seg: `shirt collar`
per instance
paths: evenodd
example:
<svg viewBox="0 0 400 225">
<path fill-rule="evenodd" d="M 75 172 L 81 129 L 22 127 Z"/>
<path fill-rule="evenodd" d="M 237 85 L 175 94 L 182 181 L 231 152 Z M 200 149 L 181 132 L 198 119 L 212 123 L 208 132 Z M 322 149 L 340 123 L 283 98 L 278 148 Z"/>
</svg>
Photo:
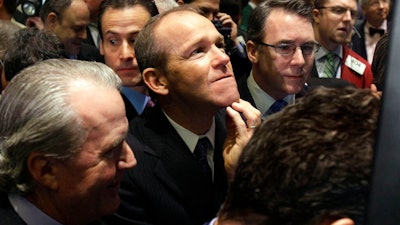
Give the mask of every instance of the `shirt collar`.
<svg viewBox="0 0 400 225">
<path fill-rule="evenodd" d="M 369 27 L 377 29 L 383 29 L 386 33 L 387 29 L 387 20 L 383 20 L 385 21 L 378 27 L 375 27 L 370 24 L 370 22 L 369 24 L 367 21 L 365 26 L 368 30 L 369 28 Z"/>
<path fill-rule="evenodd" d="M 30 225 L 63 225 L 50 217 L 25 198 L 23 196 L 15 194 L 9 194 L 8 197 L 10 203 L 16 212 L 22 220 L 26 223 Z"/>
<path fill-rule="evenodd" d="M 128 87 L 122 87 L 121 92 L 126 96 L 129 101 L 133 106 L 140 116 L 142 114 L 145 108 L 150 97 L 134 90 Z"/>
<path fill-rule="evenodd" d="M 261 115 L 264 115 L 265 113 L 276 100 L 259 87 L 259 86 L 254 79 L 253 75 L 251 70 L 250 75 L 247 79 L 247 85 L 250 93 L 255 103 L 256 107 L 261 113 Z M 284 100 L 289 104 L 294 104 L 295 99 L 295 95 L 288 95 L 282 100 Z"/>
<path fill-rule="evenodd" d="M 325 48 L 322 46 L 320 46 L 314 53 L 314 55 L 315 59 L 319 61 L 323 59 L 325 56 L 329 51 Z M 342 45 L 339 45 L 333 52 L 341 59 L 343 59 L 343 50 Z"/>
<path fill-rule="evenodd" d="M 193 153 L 199 139 L 203 137 L 208 137 L 209 140 L 214 148 L 215 148 L 215 116 L 213 119 L 211 127 L 204 135 L 198 135 L 183 127 L 174 121 L 163 111 L 164 114 L 175 129 L 179 135 L 183 140 L 190 150 Z"/>
</svg>

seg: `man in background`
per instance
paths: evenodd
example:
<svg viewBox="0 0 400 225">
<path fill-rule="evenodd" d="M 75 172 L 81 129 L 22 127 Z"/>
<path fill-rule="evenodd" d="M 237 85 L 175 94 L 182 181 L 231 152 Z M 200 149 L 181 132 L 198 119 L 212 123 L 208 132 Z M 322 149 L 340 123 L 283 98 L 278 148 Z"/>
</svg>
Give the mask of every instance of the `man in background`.
<svg viewBox="0 0 400 225">
<path fill-rule="evenodd" d="M 261 3 L 255 8 L 250 17 L 248 31 L 247 54 L 252 64 L 252 69 L 249 75 L 244 74 L 238 82 L 238 86 L 241 97 L 261 111 L 263 118 L 279 111 L 288 104 L 294 104 L 296 94 L 301 92 L 307 80 L 310 76 L 312 66 L 314 62 L 314 51 L 317 47 L 314 36 L 312 24 L 312 12 L 313 8 L 312 4 L 302 0 L 268 0 Z"/>
<path fill-rule="evenodd" d="M 100 39 L 98 27 L 98 14 L 100 6 L 100 4 L 105 0 L 84 0 L 87 5 L 90 12 L 90 21 L 86 29 L 87 37 L 84 42 L 97 48 L 98 50 L 100 43 Z"/>
<path fill-rule="evenodd" d="M 152 1 L 144 0 L 105 0 L 101 5 L 99 11 L 98 25 L 100 34 L 100 53 L 104 56 L 105 64 L 114 70 L 122 80 L 122 95 L 125 103 L 126 113 L 129 121 L 135 117 L 143 113 L 144 109 L 151 103 L 147 88 L 144 83 L 136 60 L 136 53 L 134 49 L 136 39 L 138 34 L 149 20 L 153 16 L 157 14 L 157 9 L 155 5 Z"/>
<path fill-rule="evenodd" d="M 348 47 L 346 42 L 352 31 L 356 20 L 359 14 L 356 0 L 316 0 L 313 12 L 314 30 L 316 40 L 320 46 L 315 53 L 315 61 L 312 73 L 312 77 L 344 79 L 352 83 L 357 87 L 362 88 L 370 88 L 373 81 L 373 77 L 370 64 L 363 58 Z"/>
<path fill-rule="evenodd" d="M 49 31 L 55 33 L 58 38 L 60 39 L 64 46 L 66 53 L 66 58 L 83 60 L 88 61 L 95 61 L 102 62 L 103 60 L 95 47 L 82 43 L 87 37 L 86 29 L 89 23 L 89 18 L 90 14 L 87 4 L 82 0 L 46 0 L 40 11 L 40 17 L 43 22 L 45 31 Z"/>
<path fill-rule="evenodd" d="M 388 17 L 391 5 L 390 0 L 361 0 L 361 6 L 362 12 L 364 16 L 364 20 L 356 21 L 355 28 L 358 32 L 358 34 L 354 34 L 352 38 L 352 50 L 353 50 L 365 59 L 371 64 L 372 64 L 373 57 L 376 45 L 379 40 L 384 33 L 388 32 L 390 24 L 388 22 Z"/>
</svg>

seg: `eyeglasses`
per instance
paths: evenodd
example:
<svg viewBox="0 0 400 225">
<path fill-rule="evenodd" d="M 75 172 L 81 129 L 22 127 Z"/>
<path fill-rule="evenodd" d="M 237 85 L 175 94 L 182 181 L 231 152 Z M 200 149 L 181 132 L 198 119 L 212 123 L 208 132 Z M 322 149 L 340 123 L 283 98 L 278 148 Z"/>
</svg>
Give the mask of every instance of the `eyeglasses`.
<svg viewBox="0 0 400 225">
<path fill-rule="evenodd" d="M 353 10 L 349 8 L 340 6 L 334 6 L 330 7 L 320 7 L 316 9 L 328 9 L 334 14 L 340 16 L 344 16 L 345 12 L 346 14 L 348 10 L 349 12 L 350 10 L 351 18 L 354 19 L 359 17 L 359 14 L 357 10 Z"/>
<path fill-rule="evenodd" d="M 295 45 L 297 44 L 289 43 L 282 43 L 278 45 L 274 45 L 268 44 L 263 42 L 255 41 L 255 43 L 265 46 L 270 47 L 275 49 L 276 53 L 277 53 L 284 56 L 288 56 L 293 55 L 298 47 L 300 47 L 301 50 L 303 55 L 306 56 L 312 55 L 315 49 L 316 51 L 319 47 L 320 46 L 316 43 L 312 42 L 306 43 L 300 46 Z"/>
</svg>

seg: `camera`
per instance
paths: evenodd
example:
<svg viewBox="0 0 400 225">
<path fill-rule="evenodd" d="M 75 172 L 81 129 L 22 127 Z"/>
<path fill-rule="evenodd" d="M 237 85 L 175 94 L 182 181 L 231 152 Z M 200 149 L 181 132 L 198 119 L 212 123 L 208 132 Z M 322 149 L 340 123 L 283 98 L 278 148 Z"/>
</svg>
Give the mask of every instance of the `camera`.
<svg viewBox="0 0 400 225">
<path fill-rule="evenodd" d="M 24 15 L 28 17 L 37 16 L 39 16 L 39 14 L 42 4 L 42 0 L 22 0 L 21 3 L 21 9 Z"/>
<path fill-rule="evenodd" d="M 224 27 L 222 23 L 222 21 L 214 19 L 215 20 L 211 20 L 211 21 L 214 25 L 218 31 L 220 33 L 223 35 L 225 44 L 225 51 L 226 51 L 229 56 L 231 52 L 231 51 L 234 46 L 233 47 L 233 42 L 231 39 L 231 31 L 232 31 L 230 27 Z"/>
</svg>

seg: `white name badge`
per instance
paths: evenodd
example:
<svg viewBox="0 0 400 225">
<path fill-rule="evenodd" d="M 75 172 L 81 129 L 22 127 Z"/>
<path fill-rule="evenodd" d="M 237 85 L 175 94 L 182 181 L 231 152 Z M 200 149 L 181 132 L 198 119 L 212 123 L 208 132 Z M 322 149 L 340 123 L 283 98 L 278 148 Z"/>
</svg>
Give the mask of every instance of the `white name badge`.
<svg viewBox="0 0 400 225">
<path fill-rule="evenodd" d="M 345 61 L 345 65 L 347 66 L 359 74 L 359 75 L 363 75 L 366 67 L 366 65 L 357 59 L 353 57 L 350 55 L 348 55 Z"/>
</svg>

